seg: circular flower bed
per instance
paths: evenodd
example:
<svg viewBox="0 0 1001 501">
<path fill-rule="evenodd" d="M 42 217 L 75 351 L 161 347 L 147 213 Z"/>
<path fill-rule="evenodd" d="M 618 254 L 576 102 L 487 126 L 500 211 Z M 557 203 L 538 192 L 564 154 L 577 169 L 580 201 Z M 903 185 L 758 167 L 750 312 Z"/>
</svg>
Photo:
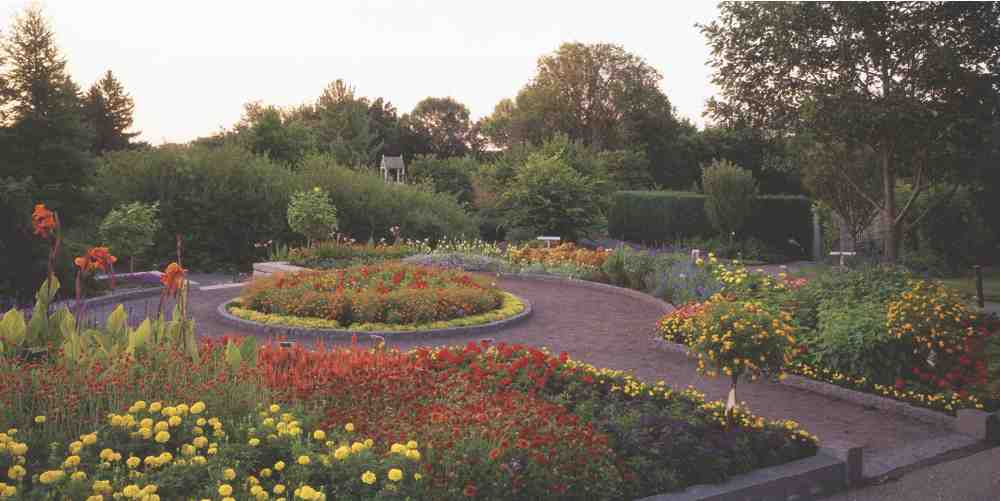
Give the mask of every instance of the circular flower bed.
<svg viewBox="0 0 1001 501">
<path fill-rule="evenodd" d="M 229 312 L 237 317 L 268 324 L 280 324 L 311 328 L 365 330 L 410 330 L 416 328 L 439 328 L 486 323 L 519 313 L 525 307 L 517 298 L 504 292 L 488 279 L 453 270 L 392 262 L 327 271 L 311 271 L 256 279 L 244 289 L 237 305 L 230 304 Z"/>
</svg>

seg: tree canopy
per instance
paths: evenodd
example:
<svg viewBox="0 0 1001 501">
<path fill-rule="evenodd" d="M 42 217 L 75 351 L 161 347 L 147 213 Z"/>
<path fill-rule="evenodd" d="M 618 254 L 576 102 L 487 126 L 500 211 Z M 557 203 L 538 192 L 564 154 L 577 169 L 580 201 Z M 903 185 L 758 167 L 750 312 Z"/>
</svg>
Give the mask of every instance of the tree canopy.
<svg viewBox="0 0 1001 501">
<path fill-rule="evenodd" d="M 734 3 L 721 3 L 719 19 L 701 27 L 712 49 L 713 82 L 721 89 L 721 96 L 708 102 L 708 114 L 720 122 L 740 120 L 776 136 L 808 134 L 821 144 L 834 142 L 872 147 L 878 158 L 876 175 L 882 180 L 882 197 L 868 200 L 883 215 L 884 253 L 888 261 L 896 261 L 900 233 L 911 205 L 935 179 L 951 179 L 997 155 L 997 149 L 985 156 L 971 153 L 989 151 L 990 136 L 997 136 L 998 84 L 998 3 L 894 2 L 842 3 Z M 914 187 L 909 198 L 898 210 L 894 195 L 898 176 L 906 176 Z"/>
</svg>

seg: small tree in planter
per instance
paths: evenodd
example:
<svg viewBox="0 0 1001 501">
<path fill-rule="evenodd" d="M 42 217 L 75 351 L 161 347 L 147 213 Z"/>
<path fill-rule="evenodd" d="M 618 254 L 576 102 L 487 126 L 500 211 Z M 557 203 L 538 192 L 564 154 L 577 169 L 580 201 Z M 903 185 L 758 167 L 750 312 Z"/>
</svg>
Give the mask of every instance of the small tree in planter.
<svg viewBox="0 0 1001 501">
<path fill-rule="evenodd" d="M 731 238 L 742 229 L 753 210 L 758 188 L 751 172 L 741 168 L 735 164 L 726 160 L 713 160 L 711 164 L 703 168 L 702 177 L 702 188 L 706 196 L 705 203 L 706 213 L 710 221 L 719 232 Z"/>
<path fill-rule="evenodd" d="M 315 241 L 325 238 L 329 238 L 338 228 L 336 207 L 331 203 L 327 192 L 315 186 L 312 190 L 298 192 L 293 195 L 288 206 L 287 213 L 288 224 L 292 230 L 306 237 L 308 246 L 312 246 Z"/>
<path fill-rule="evenodd" d="M 147 204 L 140 202 L 126 203 L 112 210 L 106 215 L 99 228 L 100 237 L 105 244 L 120 255 L 129 256 L 130 271 L 134 273 L 136 260 L 153 245 L 155 236 L 161 225 L 158 219 L 159 209 L 159 203 Z"/>
<path fill-rule="evenodd" d="M 711 376 L 724 375 L 731 377 L 731 386 L 726 409 L 729 416 L 736 404 L 736 386 L 741 377 L 752 380 L 765 376 L 781 376 L 783 369 L 788 361 L 795 343 L 793 335 L 795 328 L 790 314 L 756 301 L 729 301 L 717 295 L 707 303 L 702 311 L 693 322 L 694 330 L 690 339 L 690 351 L 697 359 L 699 373 Z"/>
</svg>

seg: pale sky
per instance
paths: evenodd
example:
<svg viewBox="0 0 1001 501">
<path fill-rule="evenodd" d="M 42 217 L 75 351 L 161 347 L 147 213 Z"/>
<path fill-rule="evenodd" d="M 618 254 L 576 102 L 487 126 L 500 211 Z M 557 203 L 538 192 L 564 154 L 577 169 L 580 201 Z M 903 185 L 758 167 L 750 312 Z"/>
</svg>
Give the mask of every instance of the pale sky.
<svg viewBox="0 0 1001 501">
<path fill-rule="evenodd" d="M 314 100 L 326 84 L 340 77 L 355 87 L 358 95 L 389 99 L 402 115 L 426 96 L 452 96 L 468 106 L 474 119 L 490 114 L 498 100 L 513 96 L 534 75 L 537 57 L 555 51 L 562 42 L 611 42 L 645 59 L 663 75 L 662 87 L 679 114 L 702 126 L 704 102 L 714 93 L 707 64 L 709 50 L 694 24 L 710 20 L 716 16 L 715 2 L 619 1 L 342 1 L 119 1 L 43 0 L 40 4 L 52 24 L 72 77 L 84 89 L 110 68 L 135 100 L 135 127 L 149 143 L 183 142 L 232 126 L 240 117 L 244 103 L 256 100 L 285 107 Z M 8 29 L 13 15 L 27 4 L 21 0 L 0 0 L 3 31 Z"/>
</svg>

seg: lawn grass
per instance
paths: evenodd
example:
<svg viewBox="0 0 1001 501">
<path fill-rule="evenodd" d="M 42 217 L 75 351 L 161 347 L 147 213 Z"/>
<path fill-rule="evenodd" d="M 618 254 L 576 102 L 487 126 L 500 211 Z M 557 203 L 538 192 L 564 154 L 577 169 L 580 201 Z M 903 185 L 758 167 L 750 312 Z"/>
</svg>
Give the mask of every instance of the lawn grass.
<svg viewBox="0 0 1001 501">
<path fill-rule="evenodd" d="M 984 270 L 983 277 L 983 289 L 985 301 L 995 302 L 999 302 L 999 270 L 996 268 L 989 268 Z M 974 297 L 976 296 L 976 279 L 974 275 L 969 276 L 941 279 L 945 284 L 959 291 L 964 294 Z"/>
</svg>

